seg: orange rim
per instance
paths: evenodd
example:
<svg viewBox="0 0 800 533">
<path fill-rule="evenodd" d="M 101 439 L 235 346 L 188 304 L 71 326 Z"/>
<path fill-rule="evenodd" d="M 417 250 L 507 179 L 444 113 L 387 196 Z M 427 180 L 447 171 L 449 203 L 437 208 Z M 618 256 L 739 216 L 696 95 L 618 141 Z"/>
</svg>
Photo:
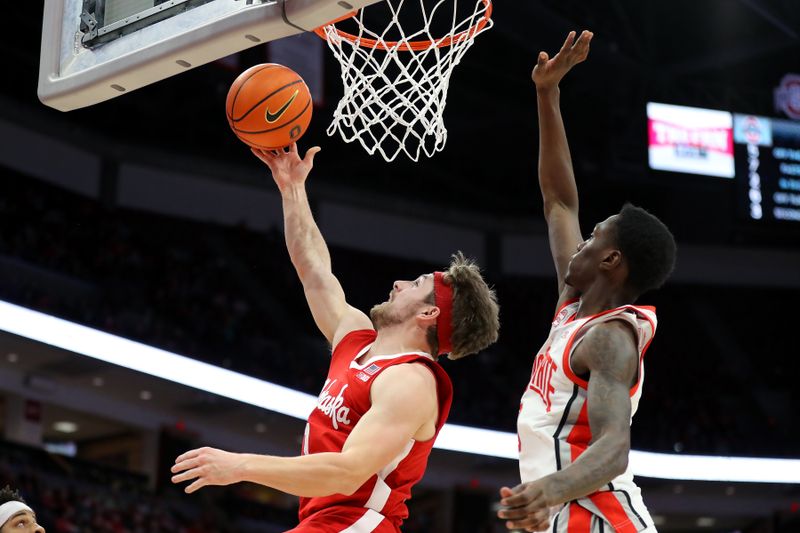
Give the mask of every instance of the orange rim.
<svg viewBox="0 0 800 533">
<path fill-rule="evenodd" d="M 351 43 L 357 44 L 362 47 L 367 48 L 384 50 L 397 49 L 403 51 L 422 51 L 434 46 L 438 48 L 448 47 L 455 43 L 459 43 L 466 39 L 472 38 L 484 28 L 490 22 L 492 13 L 492 5 L 491 0 L 481 0 L 486 7 L 485 12 L 481 20 L 471 27 L 455 35 L 446 37 L 435 41 L 427 40 L 405 42 L 393 41 L 388 42 L 371 39 L 361 38 L 334 27 L 339 37 Z M 331 22 L 326 25 L 332 25 L 340 21 L 356 16 L 357 10 Z M 324 25 L 313 31 L 320 37 L 327 40 L 327 35 L 324 29 Z"/>
</svg>

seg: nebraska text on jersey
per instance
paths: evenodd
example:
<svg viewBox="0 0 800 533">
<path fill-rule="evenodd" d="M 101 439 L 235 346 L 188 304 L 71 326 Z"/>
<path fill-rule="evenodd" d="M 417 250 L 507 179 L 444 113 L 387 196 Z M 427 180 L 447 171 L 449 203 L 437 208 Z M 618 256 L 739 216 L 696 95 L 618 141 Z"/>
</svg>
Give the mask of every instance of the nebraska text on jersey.
<svg viewBox="0 0 800 533">
<path fill-rule="evenodd" d="M 331 396 L 330 391 L 338 381 L 335 379 L 327 379 L 318 400 L 317 405 L 317 409 L 321 410 L 324 414 L 331 418 L 332 424 L 334 429 L 338 429 L 338 424 L 341 423 L 348 425 L 351 423 L 348 417 L 350 411 L 349 407 L 344 406 L 344 393 L 348 386 L 347 384 L 343 385 L 340 389 L 336 397 Z"/>
<path fill-rule="evenodd" d="M 587 381 L 574 373 L 570 363 L 572 354 L 592 326 L 612 320 L 620 320 L 629 324 L 636 337 L 639 360 L 637 381 L 630 390 L 631 416 L 636 412 L 641 395 L 644 376 L 643 356 L 657 328 L 655 309 L 651 307 L 625 306 L 577 319 L 579 301 L 571 301 L 557 312 L 548 337 L 535 359 L 530 382 L 523 395 L 518 420 L 518 433 L 520 444 L 520 474 L 523 482 L 535 480 L 567 467 L 585 451 L 593 438 L 588 420 Z M 599 514 L 611 524 L 616 522 L 608 517 L 623 517 L 624 524 L 619 523 L 621 531 L 640 531 L 653 524 L 642 500 L 639 488 L 634 484 L 632 473 L 629 469 L 597 492 L 577 501 L 581 506 Z"/>
<path fill-rule="evenodd" d="M 357 330 L 346 335 L 334 349 L 326 382 L 315 407 L 309 417 L 303 444 L 303 455 L 330 452 L 341 452 L 349 435 L 371 407 L 371 387 L 381 373 L 392 366 L 403 364 L 420 364 L 429 369 L 435 376 L 439 415 L 436 425 L 436 434 L 441 429 L 448 415 L 452 396 L 452 386 L 447 375 L 430 354 L 419 352 L 381 355 L 369 358 L 368 362 L 359 363 L 359 359 L 368 352 L 377 335 L 374 330 Z M 402 452 L 374 474 L 352 494 L 335 494 L 323 497 L 301 498 L 299 515 L 303 531 L 318 531 L 396 533 L 408 513 L 405 502 L 410 496 L 412 486 L 422 478 L 434 439 L 424 441 L 409 440 Z"/>
</svg>

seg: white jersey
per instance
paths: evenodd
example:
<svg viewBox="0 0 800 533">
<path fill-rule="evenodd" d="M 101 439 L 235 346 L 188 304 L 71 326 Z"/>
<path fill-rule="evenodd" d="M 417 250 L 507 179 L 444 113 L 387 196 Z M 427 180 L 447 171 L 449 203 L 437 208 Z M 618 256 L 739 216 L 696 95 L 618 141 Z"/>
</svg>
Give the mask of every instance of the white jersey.
<svg viewBox="0 0 800 533">
<path fill-rule="evenodd" d="M 636 411 L 641 394 L 644 377 L 643 357 L 655 333 L 657 321 L 654 308 L 627 305 L 578 319 L 579 300 L 570 300 L 557 313 L 546 341 L 535 359 L 530 381 L 522 397 L 518 422 L 518 432 L 520 448 L 520 473 L 523 482 L 535 480 L 567 467 L 585 451 L 592 437 L 588 421 L 587 382 L 573 372 L 570 363 L 572 354 L 590 328 L 598 324 L 614 320 L 621 320 L 631 325 L 637 337 L 639 359 L 638 380 L 630 390 L 631 408 L 631 420 Z M 642 531 L 652 526 L 652 521 L 642 501 L 640 491 L 633 481 L 633 473 L 629 469 L 593 494 L 581 499 L 576 503 L 601 517 L 621 531 Z"/>
</svg>

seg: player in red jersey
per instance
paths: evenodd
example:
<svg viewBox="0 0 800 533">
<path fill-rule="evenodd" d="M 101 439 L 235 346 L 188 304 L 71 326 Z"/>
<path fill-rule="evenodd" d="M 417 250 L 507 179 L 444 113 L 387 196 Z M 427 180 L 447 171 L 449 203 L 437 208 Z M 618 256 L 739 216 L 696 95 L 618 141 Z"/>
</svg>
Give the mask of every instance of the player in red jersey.
<svg viewBox="0 0 800 533">
<path fill-rule="evenodd" d="M 532 75 L 537 91 L 540 136 L 539 177 L 551 249 L 558 277 L 559 301 L 549 337 L 535 358 L 531 381 L 522 398 L 518 423 L 522 485 L 500 490 L 502 508 L 498 512 L 508 528 L 559 533 L 650 532 L 656 531 L 628 466 L 631 420 L 638 404 L 644 377 L 643 356 L 656 330 L 655 308 L 632 306 L 641 294 L 662 285 L 673 269 L 676 246 L 672 235 L 663 223 L 643 209 L 626 204 L 620 212 L 597 224 L 588 239 L 581 236 L 578 215 L 578 195 L 565 131 L 559 108 L 559 82 L 572 67 L 586 59 L 593 33 L 583 32 L 577 40 L 571 31 L 559 53 L 551 59 L 542 51 Z"/>
<path fill-rule="evenodd" d="M 300 524 L 292 533 L 328 533 L 397 532 L 407 513 L 406 501 L 414 484 L 421 479 L 435 438 L 446 420 L 452 396 L 451 381 L 435 360 L 445 353 L 453 360 L 479 351 L 495 341 L 499 330 L 498 307 L 494 293 L 485 283 L 477 266 L 458 253 L 446 272 L 424 274 L 411 281 L 396 281 L 387 301 L 373 307 L 369 316 L 349 305 L 340 283 L 332 272 L 329 252 L 310 210 L 304 185 L 318 148 L 311 148 L 302 160 L 295 144 L 287 151 L 253 151 L 269 167 L 282 195 L 287 248 L 303 286 L 314 320 L 333 348 L 329 372 L 315 409 L 309 416 L 301 457 L 282 457 L 232 453 L 209 448 L 195 449 L 176 458 L 173 482 L 193 481 L 185 490 L 190 493 L 204 486 L 250 481 L 300 496 Z M 370 265 L 364 265 L 365 276 Z"/>
</svg>

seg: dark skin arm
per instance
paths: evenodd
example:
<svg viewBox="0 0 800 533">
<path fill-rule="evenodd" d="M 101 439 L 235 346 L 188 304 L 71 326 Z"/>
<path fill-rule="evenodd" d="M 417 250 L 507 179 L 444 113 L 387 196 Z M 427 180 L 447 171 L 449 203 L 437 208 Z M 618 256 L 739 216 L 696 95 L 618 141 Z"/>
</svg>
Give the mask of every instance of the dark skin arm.
<svg viewBox="0 0 800 533">
<path fill-rule="evenodd" d="M 584 453 L 574 462 L 562 470 L 538 480 L 521 484 L 511 489 L 501 488 L 501 503 L 505 508 L 498 512 L 498 516 L 506 520 L 508 529 L 524 529 L 528 531 L 542 531 L 549 526 L 547 516 L 550 507 L 577 499 L 593 493 L 626 470 L 630 448 L 630 419 L 631 415 L 630 390 L 637 377 L 638 367 L 638 354 L 631 326 L 620 321 L 613 321 L 592 327 L 574 352 L 571 361 L 573 370 L 579 374 L 589 373 L 587 396 L 589 423 L 592 439 Z"/>
<path fill-rule="evenodd" d="M 588 54 L 593 33 L 584 31 L 576 41 L 574 32 L 570 32 L 560 51 L 550 60 L 546 52 L 540 52 L 536 66 L 531 76 L 536 86 L 539 121 L 539 182 L 543 199 L 544 213 L 548 226 L 550 246 L 558 277 L 559 307 L 567 300 L 577 296 L 576 292 L 565 284 L 565 277 L 569 260 L 583 240 L 578 219 L 578 193 L 565 129 L 560 110 L 559 82 L 573 66 L 585 60 Z"/>
</svg>

